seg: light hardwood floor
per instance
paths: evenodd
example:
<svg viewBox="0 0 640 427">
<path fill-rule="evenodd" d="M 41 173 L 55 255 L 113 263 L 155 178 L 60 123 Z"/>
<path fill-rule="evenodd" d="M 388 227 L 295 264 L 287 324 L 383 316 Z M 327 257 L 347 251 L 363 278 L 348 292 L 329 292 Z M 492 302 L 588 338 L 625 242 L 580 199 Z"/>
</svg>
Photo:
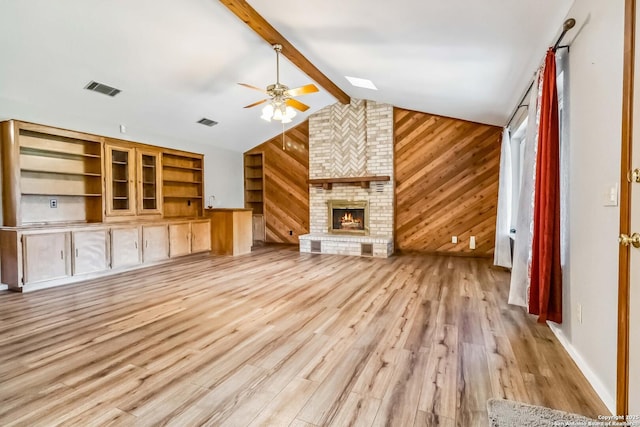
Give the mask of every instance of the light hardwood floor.
<svg viewBox="0 0 640 427">
<path fill-rule="evenodd" d="M 266 248 L 242 257 L 200 257 L 98 280 L 25 294 L 0 292 L 0 425 L 110 425 L 341 426 L 487 426 L 486 399 L 503 397 L 594 416 L 608 412 L 549 330 L 518 308 L 507 305 L 508 273 L 490 268 L 490 260 L 410 254 L 383 259 L 301 254 L 292 248 Z"/>
</svg>

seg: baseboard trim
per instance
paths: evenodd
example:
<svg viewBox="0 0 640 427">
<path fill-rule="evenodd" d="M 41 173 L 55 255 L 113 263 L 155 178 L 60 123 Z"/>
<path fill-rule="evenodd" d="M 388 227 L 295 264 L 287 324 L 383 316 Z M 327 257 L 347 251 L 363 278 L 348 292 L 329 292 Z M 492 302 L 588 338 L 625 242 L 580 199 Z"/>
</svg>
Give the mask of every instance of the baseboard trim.
<svg viewBox="0 0 640 427">
<path fill-rule="evenodd" d="M 603 402 L 611 412 L 611 414 L 616 414 L 616 404 L 615 397 L 613 396 L 587 363 L 582 356 L 570 342 L 560 328 L 551 322 L 547 322 L 551 330 L 562 345 L 569 354 Z"/>
</svg>

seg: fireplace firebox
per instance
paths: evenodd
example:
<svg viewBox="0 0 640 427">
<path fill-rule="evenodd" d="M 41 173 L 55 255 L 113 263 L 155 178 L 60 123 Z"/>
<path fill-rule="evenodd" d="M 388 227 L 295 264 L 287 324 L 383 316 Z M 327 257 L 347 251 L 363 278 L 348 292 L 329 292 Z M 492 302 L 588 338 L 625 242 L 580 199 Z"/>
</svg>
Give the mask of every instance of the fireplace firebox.
<svg viewBox="0 0 640 427">
<path fill-rule="evenodd" d="M 328 205 L 329 233 L 343 234 L 369 235 L 369 222 L 368 201 L 362 201 L 334 200 L 328 200 Z"/>
</svg>

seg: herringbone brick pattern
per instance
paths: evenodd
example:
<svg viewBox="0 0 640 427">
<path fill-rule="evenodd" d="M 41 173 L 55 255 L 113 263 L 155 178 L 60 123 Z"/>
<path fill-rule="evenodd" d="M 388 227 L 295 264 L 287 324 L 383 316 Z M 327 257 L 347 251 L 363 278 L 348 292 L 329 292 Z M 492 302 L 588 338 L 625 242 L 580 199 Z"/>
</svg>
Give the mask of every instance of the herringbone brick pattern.
<svg viewBox="0 0 640 427">
<path fill-rule="evenodd" d="M 337 103 L 331 106 L 331 130 L 332 136 L 331 155 L 331 172 L 332 176 L 337 177 L 362 176 L 366 175 L 367 154 L 366 131 L 366 109 L 364 100 L 354 100 L 351 104 L 345 105 Z"/>
</svg>

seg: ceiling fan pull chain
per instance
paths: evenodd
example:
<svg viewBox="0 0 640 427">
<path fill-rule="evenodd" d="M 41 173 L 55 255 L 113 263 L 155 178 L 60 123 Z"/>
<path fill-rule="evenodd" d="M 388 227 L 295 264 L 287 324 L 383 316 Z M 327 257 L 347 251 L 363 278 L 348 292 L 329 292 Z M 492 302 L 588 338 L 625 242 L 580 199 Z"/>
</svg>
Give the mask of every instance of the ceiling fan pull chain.
<svg viewBox="0 0 640 427">
<path fill-rule="evenodd" d="M 283 151 L 286 151 L 285 144 L 285 125 L 286 124 L 282 123 L 282 147 Z"/>
</svg>

